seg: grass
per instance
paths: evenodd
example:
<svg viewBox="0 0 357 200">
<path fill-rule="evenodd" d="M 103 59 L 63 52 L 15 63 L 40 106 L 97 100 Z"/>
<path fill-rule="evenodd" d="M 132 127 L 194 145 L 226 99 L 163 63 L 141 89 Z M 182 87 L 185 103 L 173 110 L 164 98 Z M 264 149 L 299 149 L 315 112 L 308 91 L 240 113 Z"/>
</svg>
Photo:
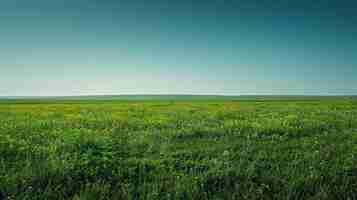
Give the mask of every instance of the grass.
<svg viewBox="0 0 357 200">
<path fill-rule="evenodd" d="M 289 98 L 229 99 L 224 99 L 214 98 L 209 100 L 197 99 L 188 99 L 120 100 L 116 99 L 104 100 L 100 99 L 84 100 L 77 99 L 23 100 L 0 100 L 0 199 L 202 199 L 357 199 L 357 99 L 351 97 Z"/>
</svg>

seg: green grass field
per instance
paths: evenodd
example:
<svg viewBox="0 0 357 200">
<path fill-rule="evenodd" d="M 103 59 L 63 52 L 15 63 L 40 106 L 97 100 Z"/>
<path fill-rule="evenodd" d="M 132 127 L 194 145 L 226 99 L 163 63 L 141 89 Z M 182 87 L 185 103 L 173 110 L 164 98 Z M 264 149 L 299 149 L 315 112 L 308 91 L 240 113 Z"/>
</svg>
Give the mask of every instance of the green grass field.
<svg viewBox="0 0 357 200">
<path fill-rule="evenodd" d="M 269 199 L 357 199 L 357 97 L 247 97 L 241 98 L 189 97 L 171 98 L 107 98 L 37 99 L 23 100 L 0 100 L 0 199 L 94 199 Z"/>
</svg>

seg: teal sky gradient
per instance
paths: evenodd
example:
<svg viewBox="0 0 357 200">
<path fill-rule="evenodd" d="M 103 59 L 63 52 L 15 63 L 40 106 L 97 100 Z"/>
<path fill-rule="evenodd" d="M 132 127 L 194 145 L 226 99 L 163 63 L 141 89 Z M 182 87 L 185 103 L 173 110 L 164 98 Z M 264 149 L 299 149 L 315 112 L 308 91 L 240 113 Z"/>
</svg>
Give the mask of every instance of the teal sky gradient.
<svg viewBox="0 0 357 200">
<path fill-rule="evenodd" d="M 0 96 L 46 96 L 120 94 L 225 94 L 229 95 L 262 94 L 287 95 L 291 94 L 318 95 L 357 95 L 357 4 L 352 1 L 312 1 L 302 0 L 298 1 L 218 0 L 193 1 L 185 0 L 180 1 L 158 0 L 154 1 L 124 0 L 52 0 L 2 0 L 0 4 Z"/>
</svg>

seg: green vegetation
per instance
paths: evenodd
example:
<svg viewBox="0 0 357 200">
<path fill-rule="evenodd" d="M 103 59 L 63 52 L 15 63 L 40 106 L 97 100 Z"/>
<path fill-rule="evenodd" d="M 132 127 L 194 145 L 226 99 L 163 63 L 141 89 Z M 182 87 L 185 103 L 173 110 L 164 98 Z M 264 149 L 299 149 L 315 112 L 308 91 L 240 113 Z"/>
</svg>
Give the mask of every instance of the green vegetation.
<svg viewBox="0 0 357 200">
<path fill-rule="evenodd" d="M 199 98 L 195 100 L 183 99 L 127 101 L 117 100 L 77 100 L 72 99 L 30 100 L 0 100 L 0 199 L 173 199 L 357 199 L 357 99 L 353 97 L 288 98 L 254 99 L 227 99 L 213 98 L 206 102 Z"/>
</svg>

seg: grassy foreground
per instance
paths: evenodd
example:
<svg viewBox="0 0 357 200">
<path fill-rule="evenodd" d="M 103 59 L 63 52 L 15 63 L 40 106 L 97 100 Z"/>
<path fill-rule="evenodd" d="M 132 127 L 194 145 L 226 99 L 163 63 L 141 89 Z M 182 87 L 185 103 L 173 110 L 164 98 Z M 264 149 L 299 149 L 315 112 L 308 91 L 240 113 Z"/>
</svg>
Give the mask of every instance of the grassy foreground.
<svg viewBox="0 0 357 200">
<path fill-rule="evenodd" d="M 208 101 L 157 101 L 53 100 L 49 101 L 25 100 L 8 100 L 0 102 L 0 199 L 130 199 L 357 199 L 357 100 L 352 98 L 315 98 L 306 101 L 297 99 L 293 100 L 245 101 L 216 100 Z"/>
</svg>

